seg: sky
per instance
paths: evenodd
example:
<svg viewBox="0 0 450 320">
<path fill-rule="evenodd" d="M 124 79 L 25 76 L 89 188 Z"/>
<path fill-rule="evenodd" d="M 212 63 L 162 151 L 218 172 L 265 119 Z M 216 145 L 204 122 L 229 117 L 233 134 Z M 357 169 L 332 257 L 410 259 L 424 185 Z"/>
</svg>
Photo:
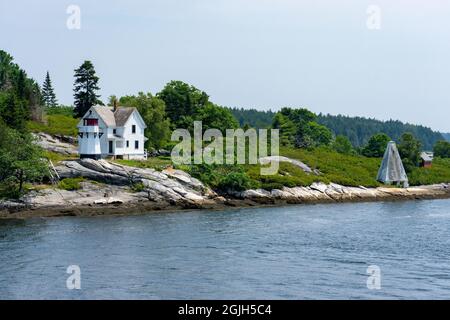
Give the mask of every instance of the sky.
<svg viewBox="0 0 450 320">
<path fill-rule="evenodd" d="M 91 60 L 100 78 L 101 98 L 105 103 L 110 95 L 122 96 L 143 91 L 157 94 L 169 80 L 182 80 L 208 93 L 211 101 L 223 106 L 277 110 L 284 106 L 305 107 L 315 112 L 371 117 L 383 120 L 394 119 L 428 126 L 439 131 L 450 132 L 450 0 L 317 0 L 311 1 L 289 0 L 150 0 L 106 1 L 72 0 L 12 1 L 0 0 L 0 49 L 7 51 L 28 74 L 41 84 L 49 70 L 60 104 L 73 104 L 73 71 L 85 60 Z M 67 21 L 73 28 L 73 12 L 66 13 L 71 4 L 80 8 L 80 29 L 68 28 Z"/>
</svg>

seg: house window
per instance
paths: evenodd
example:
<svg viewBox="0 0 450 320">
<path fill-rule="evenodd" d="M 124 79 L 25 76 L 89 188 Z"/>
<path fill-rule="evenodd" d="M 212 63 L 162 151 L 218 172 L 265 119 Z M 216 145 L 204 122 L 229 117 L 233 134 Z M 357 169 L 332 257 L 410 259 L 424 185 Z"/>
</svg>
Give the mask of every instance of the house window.
<svg viewBox="0 0 450 320">
<path fill-rule="evenodd" d="M 132 133 L 135 134 L 136 132 L 136 125 L 132 125 Z"/>
<path fill-rule="evenodd" d="M 116 134 L 116 129 L 113 129 L 113 134 Z"/>
<path fill-rule="evenodd" d="M 135 140 L 135 149 L 139 149 L 139 141 L 137 140 Z"/>
<path fill-rule="evenodd" d="M 126 143 L 126 147 L 129 148 L 129 141 L 127 139 Z"/>
</svg>

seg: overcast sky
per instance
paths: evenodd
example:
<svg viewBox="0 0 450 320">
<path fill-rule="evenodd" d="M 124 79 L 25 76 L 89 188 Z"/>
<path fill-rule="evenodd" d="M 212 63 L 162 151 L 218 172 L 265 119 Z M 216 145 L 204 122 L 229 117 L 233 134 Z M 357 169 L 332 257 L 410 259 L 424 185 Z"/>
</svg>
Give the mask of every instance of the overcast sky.
<svg viewBox="0 0 450 320">
<path fill-rule="evenodd" d="M 396 119 L 428 126 L 450 133 L 450 0 L 372 0 L 327 0 L 302 1 L 288 0 L 194 0 L 88 1 L 72 0 L 12 1 L 0 0 L 0 48 L 12 54 L 17 63 L 41 84 L 48 69 L 60 103 L 72 104 L 73 70 L 86 59 L 93 61 L 100 79 L 101 97 L 105 102 L 109 95 L 133 94 L 142 91 L 157 93 L 169 80 L 183 80 L 207 92 L 215 103 L 226 106 L 276 110 L 284 106 L 306 107 L 315 112 L 366 116 L 381 119 Z M 81 29 L 72 31 L 66 27 L 67 8 L 71 3 L 81 8 Z M 369 29 L 367 25 L 369 5 L 377 5 L 381 11 L 381 29 Z"/>
</svg>

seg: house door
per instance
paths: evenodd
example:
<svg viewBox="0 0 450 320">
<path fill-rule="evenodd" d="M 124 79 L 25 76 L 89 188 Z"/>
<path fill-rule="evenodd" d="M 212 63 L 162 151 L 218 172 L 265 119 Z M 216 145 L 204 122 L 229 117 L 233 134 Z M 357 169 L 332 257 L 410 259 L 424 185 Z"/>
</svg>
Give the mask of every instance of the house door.
<svg viewBox="0 0 450 320">
<path fill-rule="evenodd" d="M 113 154 L 113 141 L 109 141 L 109 154 Z"/>
</svg>

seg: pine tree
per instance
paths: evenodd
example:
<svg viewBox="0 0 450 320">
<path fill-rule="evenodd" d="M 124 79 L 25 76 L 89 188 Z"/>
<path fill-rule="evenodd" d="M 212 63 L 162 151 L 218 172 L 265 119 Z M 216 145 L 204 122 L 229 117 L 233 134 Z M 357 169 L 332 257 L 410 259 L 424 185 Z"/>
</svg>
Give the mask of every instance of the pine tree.
<svg viewBox="0 0 450 320">
<path fill-rule="evenodd" d="M 57 101 L 56 96 L 54 92 L 48 70 L 46 76 L 42 89 L 42 97 L 44 105 L 48 107 L 53 107 L 57 106 Z"/>
<path fill-rule="evenodd" d="M 76 117 L 82 117 L 91 107 L 99 102 L 99 95 L 96 94 L 96 91 L 100 89 L 98 86 L 98 82 L 99 78 L 96 76 L 93 64 L 89 61 L 85 61 L 78 69 L 75 69 L 74 95 L 75 103 L 74 112 Z"/>
</svg>

